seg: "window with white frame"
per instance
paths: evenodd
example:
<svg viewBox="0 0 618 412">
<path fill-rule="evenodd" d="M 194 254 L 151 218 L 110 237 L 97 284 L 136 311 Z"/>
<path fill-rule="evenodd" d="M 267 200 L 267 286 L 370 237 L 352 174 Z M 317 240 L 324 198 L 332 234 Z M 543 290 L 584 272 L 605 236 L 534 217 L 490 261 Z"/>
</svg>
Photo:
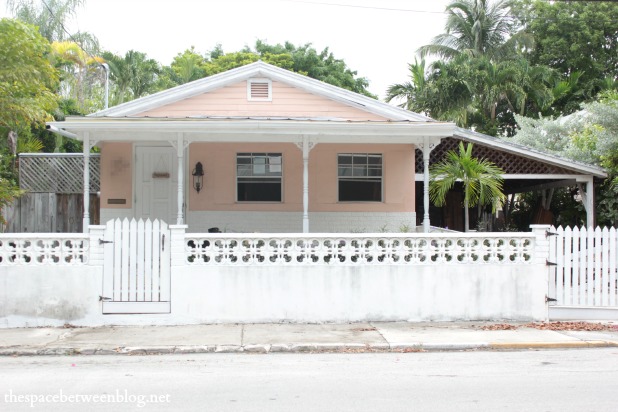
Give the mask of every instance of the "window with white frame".
<svg viewBox="0 0 618 412">
<path fill-rule="evenodd" d="M 381 202 L 382 198 L 383 173 L 382 154 L 362 153 L 343 153 L 338 155 L 338 198 L 339 202 L 354 201 Z"/>
<path fill-rule="evenodd" d="M 237 201 L 242 202 L 281 202 L 282 198 L 282 153 L 237 153 Z"/>
</svg>

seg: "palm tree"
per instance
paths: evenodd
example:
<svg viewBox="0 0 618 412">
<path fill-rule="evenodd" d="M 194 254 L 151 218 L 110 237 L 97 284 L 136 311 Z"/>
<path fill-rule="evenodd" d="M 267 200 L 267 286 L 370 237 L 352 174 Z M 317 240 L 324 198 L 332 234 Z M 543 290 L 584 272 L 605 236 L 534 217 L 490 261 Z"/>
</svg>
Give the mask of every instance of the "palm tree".
<svg viewBox="0 0 618 412">
<path fill-rule="evenodd" d="M 391 85 L 387 90 L 386 102 L 390 102 L 395 99 L 397 100 L 401 99 L 405 100 L 398 106 L 415 112 L 426 111 L 427 108 L 424 101 L 424 94 L 426 91 L 425 66 L 425 59 L 421 59 L 419 63 L 416 58 L 413 64 L 408 64 L 411 81 L 404 83 Z"/>
<path fill-rule="evenodd" d="M 491 57 L 503 55 L 514 49 L 514 45 L 526 40 L 524 34 L 516 33 L 515 20 L 510 16 L 511 12 L 512 0 L 497 0 L 492 2 L 488 0 L 455 0 L 446 6 L 448 16 L 445 26 L 445 32 L 433 38 L 430 44 L 423 46 L 417 50 L 421 57 L 429 55 L 436 55 L 441 58 L 449 60 L 461 54 L 466 54 L 477 57 L 484 55 Z"/>
<path fill-rule="evenodd" d="M 160 71 L 158 63 L 153 59 L 148 59 L 145 53 L 131 50 L 121 57 L 109 52 L 104 52 L 103 56 L 110 67 L 110 77 L 114 84 L 116 94 L 114 98 L 116 104 L 121 104 L 127 99 L 129 100 L 141 97 L 153 91 L 157 76 Z"/>
<path fill-rule="evenodd" d="M 485 159 L 477 159 L 472 156 L 473 145 L 469 143 L 466 147 L 462 141 L 459 145 L 459 152 L 449 151 L 443 161 L 430 167 L 430 184 L 429 189 L 431 201 L 437 206 L 443 206 L 446 202 L 446 195 L 459 180 L 463 185 L 465 217 L 465 232 L 469 231 L 469 207 L 477 205 L 492 205 L 493 212 L 503 203 L 505 196 L 502 190 L 504 180 L 502 177 L 503 171 L 493 163 Z"/>
<path fill-rule="evenodd" d="M 66 95 L 66 97 L 73 98 L 77 101 L 80 111 L 85 112 L 86 106 L 84 92 L 90 90 L 92 85 L 84 85 L 88 72 L 93 69 L 98 69 L 103 61 L 103 59 L 97 56 L 92 56 L 83 50 L 80 45 L 72 41 L 59 41 L 52 43 L 52 59 L 57 67 L 61 68 L 64 74 L 63 79 L 63 83 L 60 92 Z"/>
</svg>

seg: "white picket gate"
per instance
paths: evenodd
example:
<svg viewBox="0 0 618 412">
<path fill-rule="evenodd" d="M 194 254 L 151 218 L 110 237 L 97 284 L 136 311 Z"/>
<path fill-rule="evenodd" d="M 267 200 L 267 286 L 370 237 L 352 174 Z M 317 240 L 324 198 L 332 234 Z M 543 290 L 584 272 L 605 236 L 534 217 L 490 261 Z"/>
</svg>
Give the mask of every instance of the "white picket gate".
<svg viewBox="0 0 618 412">
<path fill-rule="evenodd" d="M 107 222 L 104 243 L 104 271 L 102 305 L 104 314 L 155 313 L 170 313 L 170 232 L 168 226 L 165 222 L 157 220 L 151 221 L 119 219 Z"/>
<path fill-rule="evenodd" d="M 550 239 L 550 256 L 547 264 L 551 265 L 549 287 L 549 297 L 556 299 L 555 306 L 562 306 L 588 308 L 618 308 L 617 289 L 617 257 L 618 251 L 617 232 L 615 228 L 572 228 L 552 227 L 549 233 Z"/>
</svg>

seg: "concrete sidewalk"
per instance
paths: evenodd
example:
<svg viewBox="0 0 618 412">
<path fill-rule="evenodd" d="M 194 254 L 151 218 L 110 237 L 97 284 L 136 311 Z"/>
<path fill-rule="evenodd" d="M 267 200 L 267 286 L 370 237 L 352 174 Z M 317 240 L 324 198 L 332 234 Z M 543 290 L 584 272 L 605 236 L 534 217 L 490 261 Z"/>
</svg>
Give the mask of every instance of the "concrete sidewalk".
<svg viewBox="0 0 618 412">
<path fill-rule="evenodd" d="M 339 352 L 394 351 L 406 352 L 423 351 L 496 349 L 494 350 L 556 348 L 582 348 L 618 346 L 618 326 L 610 331 L 552 331 L 526 327 L 522 324 L 512 323 L 516 328 L 511 330 L 485 330 L 492 323 L 478 322 L 412 323 L 398 322 L 372 322 L 366 323 L 332 324 L 229 324 L 170 326 L 126 326 L 71 328 L 34 328 L 0 329 L 0 355 L 9 356 L 33 355 L 140 354 L 232 352 L 266 353 L 275 352 Z"/>
</svg>

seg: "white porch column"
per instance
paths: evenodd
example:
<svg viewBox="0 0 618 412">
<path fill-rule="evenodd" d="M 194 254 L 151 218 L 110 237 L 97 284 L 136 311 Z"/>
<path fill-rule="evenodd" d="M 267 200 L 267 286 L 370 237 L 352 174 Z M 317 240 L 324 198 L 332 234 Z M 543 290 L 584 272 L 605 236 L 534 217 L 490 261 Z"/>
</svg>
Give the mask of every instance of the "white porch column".
<svg viewBox="0 0 618 412">
<path fill-rule="evenodd" d="M 595 218 L 594 213 L 594 182 L 592 176 L 587 176 L 584 178 L 579 178 L 576 180 L 580 194 L 582 198 L 582 202 L 586 211 L 586 226 L 590 228 L 594 226 L 594 222 Z M 583 182 L 586 186 L 585 192 L 583 189 Z"/>
<path fill-rule="evenodd" d="M 83 162 L 84 166 L 83 177 L 83 233 L 88 233 L 90 224 L 89 206 L 90 186 L 89 188 L 90 178 L 90 170 L 89 166 L 90 154 L 90 149 L 91 147 L 89 137 L 89 132 L 84 132 L 83 137 Z"/>
<path fill-rule="evenodd" d="M 422 138 L 424 143 L 418 144 L 418 148 L 422 150 L 423 154 L 423 192 L 424 208 L 423 231 L 425 233 L 429 233 L 430 229 L 429 204 L 429 166 L 430 154 L 433 149 L 440 143 L 440 140 L 436 141 L 427 137 Z"/>
<path fill-rule="evenodd" d="M 309 154 L 315 143 L 309 141 L 309 139 L 306 135 L 302 137 L 302 142 L 296 144 L 302 150 L 303 166 L 303 233 L 309 233 L 309 215 L 308 211 L 309 207 Z"/>
<path fill-rule="evenodd" d="M 183 133 L 179 132 L 177 136 L 177 140 L 176 145 L 178 160 L 178 174 L 177 172 L 178 180 L 177 203 L 177 218 L 176 225 L 183 225 L 184 221 L 183 211 L 184 201 L 184 158 L 184 149 L 185 147 L 183 139 Z"/>
<path fill-rule="evenodd" d="M 594 190 L 593 177 L 591 177 L 586 184 L 586 201 L 587 223 L 587 227 L 592 227 L 595 225 L 594 196 Z"/>
</svg>

